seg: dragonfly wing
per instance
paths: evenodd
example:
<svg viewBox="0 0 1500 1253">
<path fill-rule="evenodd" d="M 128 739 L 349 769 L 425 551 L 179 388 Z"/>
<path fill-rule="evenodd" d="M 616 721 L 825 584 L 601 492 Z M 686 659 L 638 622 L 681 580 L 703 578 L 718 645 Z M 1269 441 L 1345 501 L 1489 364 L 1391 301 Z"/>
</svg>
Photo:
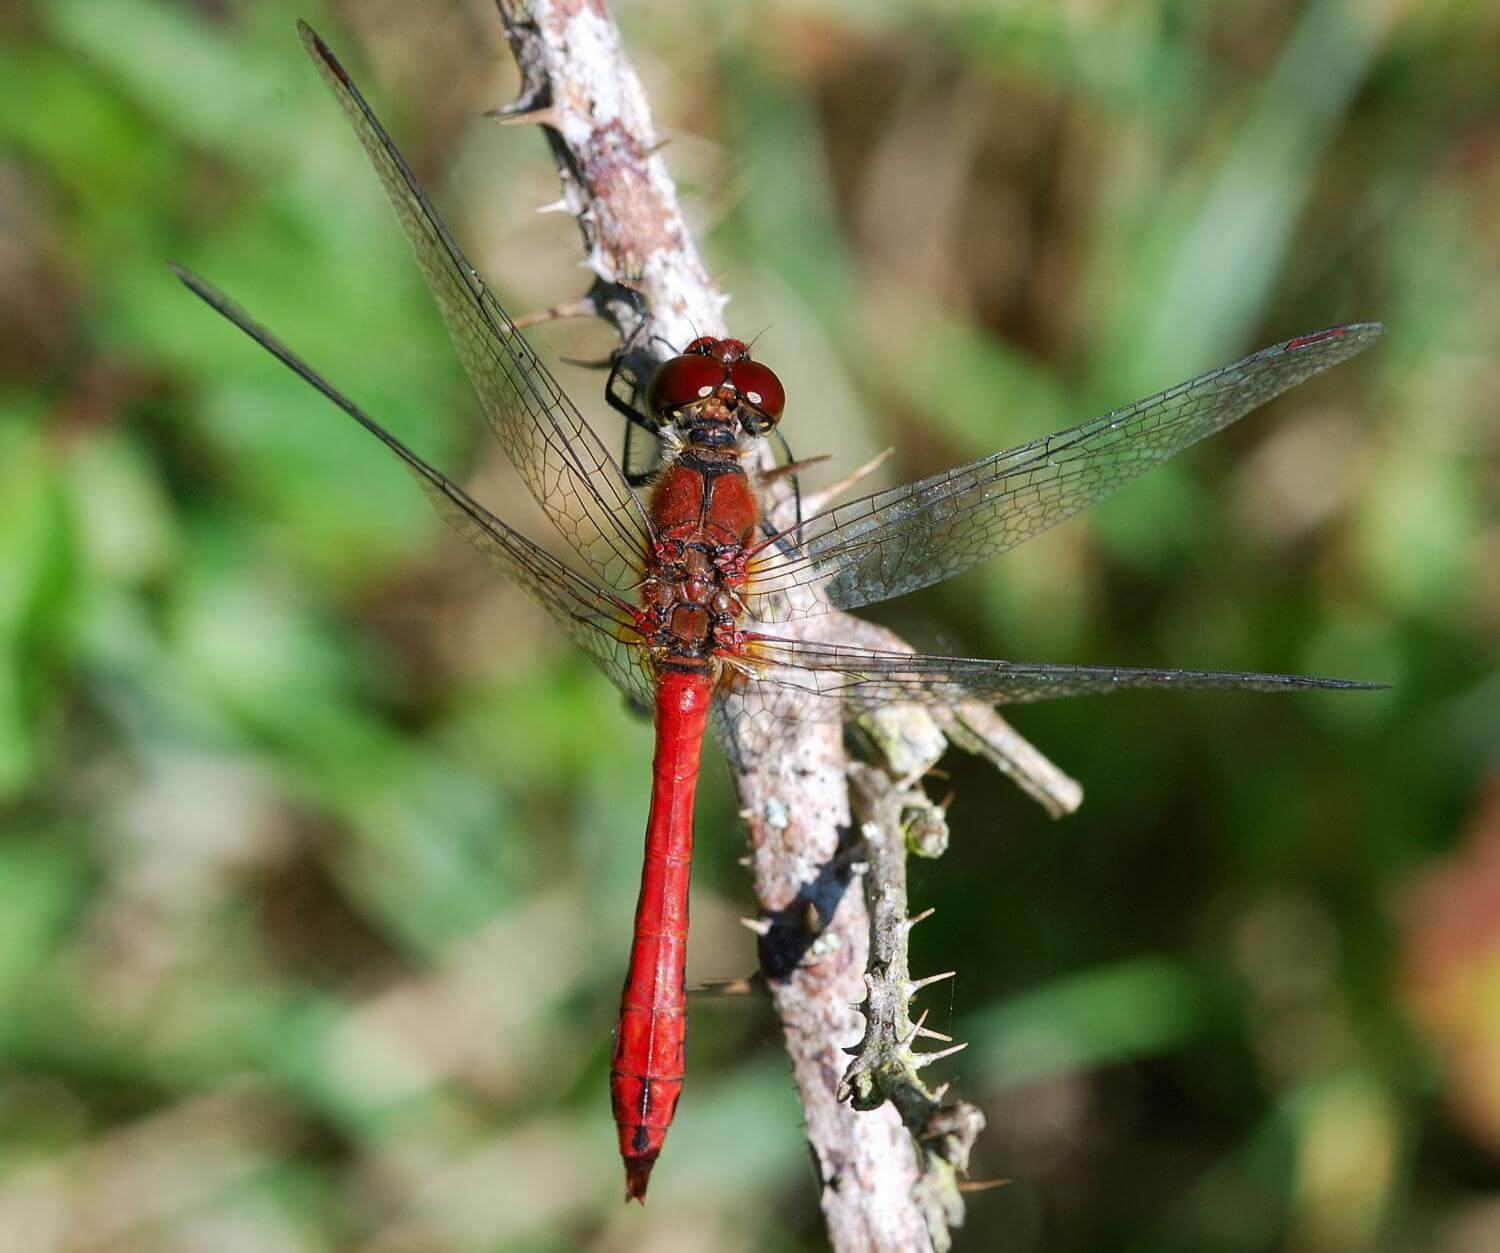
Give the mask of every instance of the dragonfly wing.
<svg viewBox="0 0 1500 1253">
<path fill-rule="evenodd" d="M 1244 690 L 1270 692 L 1379 689 L 1385 685 L 1350 680 L 1294 675 L 1206 670 L 1059 665 L 934 656 L 819 642 L 750 635 L 747 682 L 776 689 L 757 698 L 764 708 L 782 701 L 781 715 L 828 712 L 841 707 L 845 717 L 891 703 L 954 705 L 970 699 L 990 704 L 1020 704 L 1065 697 L 1152 688 Z"/>
<path fill-rule="evenodd" d="M 419 462 L 413 469 L 442 518 L 521 586 L 533 601 L 542 606 L 575 644 L 585 651 L 638 711 L 649 712 L 654 705 L 654 686 L 632 615 L 608 593 L 595 586 L 509 528 L 444 477 Z M 523 553 L 516 552 L 517 539 L 524 545 Z"/>
<path fill-rule="evenodd" d="M 783 606 L 774 595 L 753 605 L 757 616 L 773 621 L 873 603 L 946 579 L 1015 546 L 1077 512 L 1190 445 L 1218 431 L 1280 393 L 1365 349 L 1384 331 L 1379 323 L 1349 324 L 1292 339 L 1090 421 L 914 483 L 839 505 L 805 522 L 797 546 L 764 551 L 752 564 L 747 593 L 781 593 L 806 589 Z"/>
<path fill-rule="evenodd" d="M 331 51 L 305 23 L 298 23 L 304 45 L 353 126 L 383 183 L 460 357 L 502 447 L 554 525 L 601 580 L 618 591 L 635 585 L 651 531 L 645 512 L 607 449 L 515 326 L 464 255 L 380 122 Z"/>
<path fill-rule="evenodd" d="M 173 267 L 179 278 L 192 291 L 354 419 L 393 452 L 415 476 L 442 516 L 505 572 L 599 665 L 634 704 L 650 708 L 653 688 L 640 648 L 633 612 L 616 595 L 602 589 L 502 522 L 371 418 L 228 297 L 200 277 L 178 266 Z"/>
</svg>

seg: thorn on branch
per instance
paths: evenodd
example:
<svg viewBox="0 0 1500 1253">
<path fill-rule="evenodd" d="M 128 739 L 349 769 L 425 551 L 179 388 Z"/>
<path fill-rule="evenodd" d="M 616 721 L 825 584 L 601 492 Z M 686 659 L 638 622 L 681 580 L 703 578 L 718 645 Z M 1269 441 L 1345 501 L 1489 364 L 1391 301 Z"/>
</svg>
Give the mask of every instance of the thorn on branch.
<svg viewBox="0 0 1500 1253">
<path fill-rule="evenodd" d="M 907 981 L 907 987 L 910 994 L 914 994 L 924 988 L 956 976 L 956 970 L 949 970 L 920 979 Z"/>
<path fill-rule="evenodd" d="M 485 116 L 503 125 L 535 124 L 548 127 L 554 130 L 561 130 L 562 120 L 554 106 L 550 105 L 534 108 L 518 108 L 514 105 L 486 111 Z"/>
<path fill-rule="evenodd" d="M 592 295 L 586 295 L 575 299 L 559 303 L 546 309 L 522 315 L 514 319 L 514 323 L 518 330 L 555 321 L 575 318 L 600 316 L 600 310 Z"/>
<path fill-rule="evenodd" d="M 803 472 L 813 466 L 832 458 L 832 454 L 821 454 L 816 456 L 789 462 L 763 470 L 762 479 L 766 482 L 774 482 Z M 808 502 L 804 500 L 804 509 L 810 511 Z"/>
<path fill-rule="evenodd" d="M 609 369 L 613 364 L 613 356 L 597 359 L 586 359 L 563 356 L 559 356 L 559 360 L 569 365 L 584 369 L 603 370 Z"/>
<path fill-rule="evenodd" d="M 922 1069 L 966 1049 L 969 1042 L 965 1041 L 953 1045 L 949 1048 L 930 1053 L 920 1054 L 914 1054 L 912 1064 L 917 1069 Z"/>
<path fill-rule="evenodd" d="M 804 510 L 810 515 L 819 512 L 859 484 L 892 456 L 895 450 L 892 445 L 848 474 L 814 493 L 808 494 L 803 501 Z"/>
<path fill-rule="evenodd" d="M 763 976 L 758 971 L 742 978 L 724 981 L 702 983 L 688 990 L 690 996 L 708 998 L 760 998 L 768 995 L 768 989 Z"/>
<path fill-rule="evenodd" d="M 924 1009 L 920 1017 L 901 1040 L 901 1047 L 909 1048 L 922 1031 L 927 1018 L 929 1011 Z"/>
</svg>

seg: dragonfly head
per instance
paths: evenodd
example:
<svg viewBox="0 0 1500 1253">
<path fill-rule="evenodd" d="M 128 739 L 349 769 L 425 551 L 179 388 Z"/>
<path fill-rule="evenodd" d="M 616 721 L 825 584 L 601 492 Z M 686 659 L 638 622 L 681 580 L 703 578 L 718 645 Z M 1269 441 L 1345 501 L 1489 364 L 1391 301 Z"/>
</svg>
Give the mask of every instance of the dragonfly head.
<svg viewBox="0 0 1500 1253">
<path fill-rule="evenodd" d="M 649 384 L 647 400 L 651 413 L 661 423 L 681 426 L 687 443 L 703 447 L 725 447 L 738 441 L 741 430 L 750 435 L 762 435 L 777 425 L 784 405 L 784 390 L 775 373 L 762 363 L 751 360 L 749 347 L 740 340 L 704 336 L 692 341 L 683 353 L 660 365 Z"/>
</svg>

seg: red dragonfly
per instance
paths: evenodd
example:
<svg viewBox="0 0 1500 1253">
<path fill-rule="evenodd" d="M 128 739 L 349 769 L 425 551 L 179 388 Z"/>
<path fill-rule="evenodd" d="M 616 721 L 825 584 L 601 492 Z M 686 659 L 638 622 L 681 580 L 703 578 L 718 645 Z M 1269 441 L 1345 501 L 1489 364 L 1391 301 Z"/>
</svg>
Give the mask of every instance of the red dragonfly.
<svg viewBox="0 0 1500 1253">
<path fill-rule="evenodd" d="M 785 398 L 777 376 L 739 340 L 701 336 L 657 369 L 646 392 L 647 421 L 661 441 L 662 459 L 644 500 L 462 253 L 349 75 L 318 36 L 303 24 L 302 41 L 351 122 L 385 187 L 499 442 L 583 569 L 564 563 L 508 526 L 395 438 L 214 287 L 179 267 L 182 282 L 379 439 L 412 471 L 444 517 L 508 574 L 634 703 L 655 715 L 653 785 L 634 937 L 612 1053 L 611 1094 L 630 1199 L 643 1199 L 680 1094 L 684 1067 L 687 908 L 694 797 L 702 739 L 713 704 L 758 716 L 842 719 L 886 703 L 1023 702 L 1132 688 L 1205 688 L 1280 691 L 1379 687 L 1346 680 L 1272 674 L 1042 664 L 923 655 L 781 636 L 767 629 L 778 622 L 874 603 L 939 581 L 1020 544 L 1290 387 L 1363 350 L 1382 333 L 1378 323 L 1344 325 L 1297 337 L 1077 426 L 930 477 L 827 509 L 785 533 L 774 530 L 764 515 L 759 442 L 780 420 Z"/>
</svg>

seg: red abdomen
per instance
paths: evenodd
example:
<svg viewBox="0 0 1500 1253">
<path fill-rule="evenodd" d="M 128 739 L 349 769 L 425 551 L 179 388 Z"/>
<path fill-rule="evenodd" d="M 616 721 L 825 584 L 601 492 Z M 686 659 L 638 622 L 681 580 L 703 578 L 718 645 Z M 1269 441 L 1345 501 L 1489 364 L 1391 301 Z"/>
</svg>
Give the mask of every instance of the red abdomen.
<svg viewBox="0 0 1500 1253">
<path fill-rule="evenodd" d="M 611 1061 L 611 1098 L 627 1180 L 627 1198 L 643 1201 L 650 1174 L 672 1120 L 682 1084 L 686 1022 L 685 969 L 693 804 L 710 693 L 708 673 L 665 669 L 658 675 L 655 720 L 656 732 L 652 795 L 634 937 Z"/>
</svg>

